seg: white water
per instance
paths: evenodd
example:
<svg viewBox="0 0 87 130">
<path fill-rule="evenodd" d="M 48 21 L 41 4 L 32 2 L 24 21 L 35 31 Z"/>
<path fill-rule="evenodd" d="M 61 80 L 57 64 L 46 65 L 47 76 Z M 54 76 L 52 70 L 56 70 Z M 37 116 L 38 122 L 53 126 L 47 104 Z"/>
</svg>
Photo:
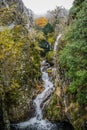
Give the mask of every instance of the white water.
<svg viewBox="0 0 87 130">
<path fill-rule="evenodd" d="M 17 128 L 22 129 L 30 128 L 26 130 L 29 130 L 31 127 L 35 130 L 51 130 L 54 125 L 48 121 L 43 119 L 43 115 L 41 105 L 43 104 L 44 107 L 44 101 L 47 100 L 48 100 L 48 99 L 52 94 L 54 90 L 54 88 L 53 84 L 50 80 L 47 72 L 45 72 L 46 70 L 44 72 L 45 67 L 48 67 L 45 65 L 48 65 L 44 60 L 41 64 L 42 79 L 44 83 L 44 88 L 45 88 L 43 92 L 37 95 L 36 99 L 34 100 L 35 108 L 35 117 L 32 118 L 28 121 L 17 124 Z"/>
<path fill-rule="evenodd" d="M 58 42 L 62 35 L 63 34 L 59 34 L 57 37 L 57 38 L 54 45 L 54 51 L 56 51 L 58 46 Z"/>
<path fill-rule="evenodd" d="M 35 117 L 32 118 L 28 121 L 17 124 L 16 127 L 17 129 L 26 130 L 53 130 L 53 129 L 57 130 L 56 125 L 55 125 L 48 121 L 44 119 L 43 118 L 43 114 L 42 110 L 46 102 L 46 100 L 47 102 L 54 91 L 54 86 L 52 82 L 50 80 L 47 71 L 46 73 L 46 68 L 50 67 L 49 66 L 49 64 L 44 61 L 41 63 L 41 65 L 42 79 L 44 83 L 44 91 L 42 93 L 38 94 L 35 100 L 34 99 L 35 109 Z M 54 51 L 56 51 L 58 43 L 59 38 L 60 40 L 61 35 L 61 33 L 57 38 L 55 43 L 54 46 Z M 41 107 L 42 105 L 42 109 Z"/>
<path fill-rule="evenodd" d="M 49 103 L 49 100 L 51 95 L 54 91 L 54 86 L 52 82 L 50 80 L 47 72 L 46 71 L 46 70 L 49 66 L 49 64 L 44 61 L 41 64 L 42 79 L 44 83 L 44 90 L 40 95 L 39 93 L 34 101 L 35 107 L 35 117 L 34 117 L 29 120 L 25 122 L 20 123 L 16 125 L 14 125 L 15 130 L 74 130 L 72 126 L 70 124 L 66 123 L 64 125 L 64 122 L 62 123 L 53 124 L 45 119 L 43 119 L 43 113 L 42 111 L 46 103 Z M 54 46 L 54 51 L 58 50 L 57 49 L 58 43 L 59 38 L 60 40 L 61 35 L 61 33 L 57 38 L 57 39 Z M 55 69 L 55 68 L 53 70 L 57 71 Z M 67 128 L 66 126 L 67 124 Z"/>
<path fill-rule="evenodd" d="M 44 64 L 46 64 L 44 60 L 42 63 L 41 72 L 42 70 L 42 79 L 44 82 L 44 86 L 45 90 L 40 94 L 38 95 L 34 101 L 34 102 L 36 105 L 36 117 L 38 120 L 42 120 L 43 116 L 42 112 L 41 105 L 43 102 L 45 100 L 52 94 L 54 90 L 53 83 L 49 80 L 48 73 L 47 74 L 44 70 L 43 72 L 44 66 Z"/>
</svg>

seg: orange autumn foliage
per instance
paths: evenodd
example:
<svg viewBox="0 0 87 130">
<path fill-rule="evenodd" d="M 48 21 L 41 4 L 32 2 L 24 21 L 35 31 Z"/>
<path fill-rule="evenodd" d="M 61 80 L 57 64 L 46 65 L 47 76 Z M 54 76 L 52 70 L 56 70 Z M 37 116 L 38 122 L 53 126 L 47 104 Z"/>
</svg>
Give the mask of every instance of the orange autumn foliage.
<svg viewBox="0 0 87 130">
<path fill-rule="evenodd" d="M 48 20 L 46 19 L 47 18 L 41 17 L 35 20 L 35 24 L 43 28 L 48 22 Z"/>
</svg>

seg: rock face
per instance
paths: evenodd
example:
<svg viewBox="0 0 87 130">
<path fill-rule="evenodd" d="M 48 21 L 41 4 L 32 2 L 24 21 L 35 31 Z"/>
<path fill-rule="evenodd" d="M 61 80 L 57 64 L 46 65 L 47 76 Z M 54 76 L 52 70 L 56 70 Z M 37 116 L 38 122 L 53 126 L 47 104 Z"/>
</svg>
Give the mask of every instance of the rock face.
<svg viewBox="0 0 87 130">
<path fill-rule="evenodd" d="M 3 130 L 10 130 L 10 124 L 7 112 L 5 102 L 5 98 L 4 91 L 2 97 L 0 97 L 0 129 Z M 1 95 L 0 94 L 0 96 L 1 96 Z"/>
<path fill-rule="evenodd" d="M 82 107 L 76 100 L 75 102 L 75 98 L 73 94 L 72 96 L 71 94 L 67 92 L 68 88 L 69 88 L 70 80 L 65 77 L 65 70 L 58 64 L 58 60 L 56 63 L 56 69 L 57 67 L 55 82 L 56 89 L 54 95 L 51 100 L 47 108 L 46 109 L 45 114 L 44 114 L 46 118 L 52 121 L 52 122 L 55 121 L 65 121 L 71 123 L 74 127 L 75 130 L 86 130 L 87 128 L 87 111 L 86 107 L 82 105 Z M 61 46 L 61 42 L 60 40 L 59 46 Z M 58 55 L 57 53 L 57 57 L 58 59 Z"/>
<path fill-rule="evenodd" d="M 85 108 L 82 104 L 82 107 L 76 100 L 75 102 L 75 97 L 69 93 L 67 91 L 68 88 L 70 83 L 70 80 L 65 77 L 65 70 L 59 65 L 58 60 L 58 58 L 55 64 L 56 68 L 57 68 L 56 72 L 55 85 L 56 89 L 54 94 L 53 97 L 52 97 L 50 102 L 46 109 L 44 116 L 48 119 L 52 121 L 52 122 L 57 121 L 57 122 L 60 121 L 65 121 L 70 123 L 74 126 L 75 130 L 86 130 L 87 128 L 87 111 L 86 106 Z M 61 44 L 61 40 L 60 40 L 58 49 L 61 48 L 62 47 L 60 47 L 62 43 Z M 57 58 L 59 57 L 57 52 Z M 60 50 L 58 50 L 56 50 L 58 51 Z"/>
<path fill-rule="evenodd" d="M 33 100 L 32 102 L 33 95 L 31 96 L 29 96 L 29 92 L 27 90 L 26 93 L 25 91 L 20 99 L 18 99 L 19 104 L 18 102 L 18 105 L 14 105 L 14 104 L 10 106 L 12 107 L 8 108 L 8 117 L 10 121 L 10 123 L 16 123 L 24 121 L 34 116 L 35 108 L 34 110 Z M 31 89 L 32 94 L 36 91 L 32 89 L 32 91 Z"/>
<path fill-rule="evenodd" d="M 30 28 L 32 26 L 33 20 L 33 12 L 29 9 L 26 8 L 23 3 L 22 0 L 0 0 L 0 6 L 1 12 L 0 14 L 2 19 L 1 20 L 3 19 L 2 23 L 3 21 L 2 25 L 5 24 L 3 25 L 8 25 L 13 23 L 16 24 L 21 24 L 21 23 L 25 25 L 27 27 L 25 28 Z M 5 13 L 5 17 L 1 16 L 3 15 L 1 14 L 3 10 L 3 8 L 7 11 L 3 12 Z"/>
<path fill-rule="evenodd" d="M 57 80 L 56 85 L 57 88 L 56 89 L 56 94 L 58 97 L 60 101 L 61 106 L 60 110 L 62 111 L 62 120 L 65 120 L 70 122 L 74 126 L 75 130 L 86 130 L 87 128 L 87 121 L 86 123 L 87 115 L 87 111 L 82 105 L 81 107 L 79 103 L 75 101 L 75 99 L 74 95 L 69 94 L 67 91 L 68 88 L 70 83 L 69 79 L 65 79 L 67 78 L 63 75 L 65 75 L 65 70 L 62 69 L 61 66 L 57 65 L 57 71 L 56 82 Z"/>
<path fill-rule="evenodd" d="M 10 121 L 11 123 L 20 122 L 25 120 L 28 118 L 32 118 L 30 117 L 34 116 L 34 108 L 32 103 L 32 99 L 35 95 L 36 91 L 34 87 L 35 84 L 33 84 L 38 82 L 38 78 L 40 73 L 40 66 L 39 59 L 36 61 L 39 63 L 36 63 L 35 60 L 37 59 L 33 58 L 35 57 L 39 58 L 39 55 L 35 50 L 34 54 L 33 51 L 34 47 L 28 47 L 32 44 L 29 40 L 29 32 L 31 28 L 33 25 L 33 12 L 29 9 L 26 8 L 23 3 L 22 0 L 0 0 L 0 34 L 2 34 L 1 37 L 7 38 L 9 42 L 10 45 L 12 39 L 13 43 L 14 42 L 16 50 L 18 51 L 21 50 L 21 54 L 17 62 L 17 59 L 13 59 L 15 60 L 10 62 L 10 60 L 9 59 L 12 58 L 12 54 L 9 56 L 7 56 L 8 58 L 9 65 L 7 65 L 6 59 L 5 58 L 3 63 L 0 62 L 0 69 L 3 70 L 3 68 L 2 64 L 6 65 L 10 67 L 10 71 L 8 71 L 8 67 L 3 67 L 10 73 L 8 74 L 7 72 L 7 77 L 8 81 L 2 76 L 2 78 L 0 82 L 0 130 L 9 130 L 10 128 Z M 16 88 L 15 84 L 13 90 L 11 90 L 11 84 L 12 78 L 18 78 L 17 85 L 18 83 L 20 87 L 18 88 Z M 26 71 L 25 75 L 24 76 L 25 84 L 24 86 L 23 80 L 21 83 L 21 79 L 19 75 L 18 77 L 18 73 L 25 74 L 23 73 Z M 25 70 L 18 72 L 20 68 L 22 69 L 23 65 L 24 67 L 26 62 L 28 68 Z M 16 67 L 16 62 L 18 63 L 19 61 L 19 67 L 11 77 L 11 75 Z M 38 65 L 37 66 L 37 69 L 32 72 L 33 65 Z M 4 72 L 0 72 L 0 76 L 3 75 L 6 76 Z M 21 46 L 17 47 L 17 43 L 20 44 L 22 44 L 22 49 Z M 12 37 L 7 37 L 5 36 L 11 34 Z M 6 45 L 8 45 L 8 42 L 6 42 Z M 10 54 L 8 49 L 8 55 Z M 13 47 L 10 52 L 14 49 Z M 3 35 L 3 32 L 7 34 L 5 35 L 4 33 Z M 4 59 L 0 58 L 0 60 L 2 60 Z M 38 76 L 37 75 L 38 71 L 39 72 Z M 3 48 L 2 51 L 0 54 L 3 52 Z M 5 55 L 6 56 L 6 54 L 2 53 Z M 26 56 L 30 55 L 29 56 L 29 57 Z M 8 82 L 9 82 L 10 83 L 5 83 Z M 35 74 L 36 72 L 36 76 Z M 3 82 L 4 80 L 4 84 Z"/>
<path fill-rule="evenodd" d="M 65 8 L 61 7 L 56 7 L 54 10 L 50 11 L 47 12 L 47 16 L 49 23 L 51 23 L 54 27 L 56 36 L 57 34 L 58 36 L 58 33 L 62 32 L 64 28 L 65 24 L 66 25 L 68 14 L 69 13 Z"/>
<path fill-rule="evenodd" d="M 85 47 L 84 44 L 85 44 L 87 40 L 86 35 L 87 29 L 83 36 L 79 30 L 80 29 L 83 33 L 87 25 L 85 23 L 84 25 L 84 20 L 82 21 L 79 20 L 83 19 L 83 15 L 85 20 L 86 18 L 87 20 L 87 15 L 85 15 L 86 6 L 87 2 L 86 0 L 80 0 L 82 1 L 75 0 L 74 2 L 74 6 L 71 8 L 68 21 L 67 25 L 68 24 L 69 25 L 66 29 L 62 35 L 62 37 L 58 45 L 58 48 L 56 58 L 57 56 L 56 67 L 57 68 L 56 75 L 55 85 L 56 87 L 55 94 L 52 99 L 46 111 L 46 117 L 49 118 L 51 119 L 49 120 L 64 120 L 70 122 L 74 125 L 75 130 L 86 130 L 87 128 L 87 85 L 85 85 L 87 82 L 85 79 L 86 78 L 87 80 L 87 75 L 81 75 L 77 74 L 80 70 L 81 72 L 80 74 L 82 74 L 82 71 L 87 72 L 87 68 L 86 70 L 87 65 L 86 63 L 86 67 L 83 62 L 84 62 L 86 58 L 84 54 L 81 59 L 81 61 L 79 57 L 83 53 L 81 49 L 84 47 L 84 51 L 86 49 L 87 45 L 87 43 Z M 81 42 L 81 47 L 80 44 L 80 40 Z M 78 78 L 78 82 L 76 82 L 77 80 Z M 83 80 L 79 79 L 82 78 Z M 76 48 L 81 48 L 79 49 Z M 55 97 L 56 94 L 56 99 Z M 81 27 L 80 25 L 81 23 Z M 80 64 L 80 68 L 79 66 Z"/>
</svg>

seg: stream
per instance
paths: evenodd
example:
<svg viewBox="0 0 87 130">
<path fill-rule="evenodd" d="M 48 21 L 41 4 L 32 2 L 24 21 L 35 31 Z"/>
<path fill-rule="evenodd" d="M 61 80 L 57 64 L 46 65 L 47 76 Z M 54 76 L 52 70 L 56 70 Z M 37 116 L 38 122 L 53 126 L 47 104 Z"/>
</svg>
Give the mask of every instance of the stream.
<svg viewBox="0 0 87 130">
<path fill-rule="evenodd" d="M 54 90 L 54 86 L 52 82 L 51 82 L 47 72 L 46 73 L 46 69 L 47 69 L 49 65 L 46 61 L 42 61 L 41 64 L 42 79 L 44 83 L 43 88 L 44 86 L 44 91 L 42 93 L 38 94 L 36 98 L 33 102 L 34 102 L 35 110 L 35 117 L 32 118 L 28 121 L 17 124 L 14 126 L 16 130 L 52 130 L 55 126 L 55 130 L 57 130 L 56 127 L 57 126 L 48 121 L 44 119 L 43 118 L 43 114 L 42 110 L 43 108 L 41 107 L 42 103 L 44 107 L 44 105 L 46 100 L 49 100 L 49 97 L 53 94 Z"/>
<path fill-rule="evenodd" d="M 33 117 L 29 120 L 21 123 L 19 123 L 15 125 L 14 124 L 12 130 L 73 130 L 72 128 L 65 124 L 67 123 L 64 122 L 60 123 L 60 122 L 55 123 L 51 123 L 51 122 L 43 118 L 43 115 L 44 105 L 49 102 L 49 100 L 52 95 L 54 91 L 55 90 L 54 85 L 50 79 L 50 77 L 49 77 L 47 72 L 45 71 L 50 67 L 49 62 L 48 64 L 45 60 L 41 62 L 41 69 L 42 75 L 43 85 L 44 89 L 42 93 L 38 94 L 36 98 L 35 98 L 33 102 L 34 102 L 35 110 L 35 117 Z M 61 36 L 61 33 L 57 38 L 57 39 L 54 46 L 54 50 L 55 52 L 58 44 L 58 41 Z"/>
</svg>

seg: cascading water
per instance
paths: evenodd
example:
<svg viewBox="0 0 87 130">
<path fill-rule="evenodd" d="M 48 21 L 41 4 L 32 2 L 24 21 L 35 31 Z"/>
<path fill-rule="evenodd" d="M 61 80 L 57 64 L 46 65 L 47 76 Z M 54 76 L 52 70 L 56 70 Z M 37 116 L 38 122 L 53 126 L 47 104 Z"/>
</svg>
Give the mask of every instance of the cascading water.
<svg viewBox="0 0 87 130">
<path fill-rule="evenodd" d="M 59 34 L 57 37 L 57 38 L 54 45 L 54 51 L 56 51 L 57 50 L 58 42 L 62 35 L 63 34 Z"/>
<path fill-rule="evenodd" d="M 47 72 L 45 72 L 46 70 L 44 69 L 48 66 L 48 62 L 47 64 L 44 60 L 41 64 L 42 79 L 44 83 L 44 91 L 42 93 L 38 94 L 35 100 L 34 101 L 36 113 L 35 111 L 35 117 L 32 118 L 28 121 L 17 124 L 16 127 L 17 130 L 52 130 L 54 126 L 55 128 L 55 130 L 56 130 L 56 125 L 54 125 L 48 121 L 43 119 L 43 115 L 42 111 L 41 104 L 44 104 L 44 101 L 50 97 L 54 90 L 54 88 L 53 84 L 50 80 Z"/>
<path fill-rule="evenodd" d="M 54 91 L 55 88 L 54 87 L 53 83 L 51 82 L 47 72 L 46 71 L 49 66 L 49 64 L 45 61 L 44 60 L 41 64 L 42 79 L 44 83 L 44 91 L 42 93 L 38 94 L 35 100 L 34 99 L 35 111 L 35 117 L 34 117 L 29 120 L 25 122 L 24 122 L 14 125 L 13 126 L 12 130 L 54 130 L 52 129 L 57 130 L 74 130 L 70 128 L 72 127 L 69 128 L 71 129 L 63 128 L 63 125 L 65 128 L 64 123 L 62 125 L 61 123 L 53 124 L 47 120 L 45 119 L 43 119 L 43 112 L 42 112 L 44 105 L 46 102 L 46 100 L 47 102 Z M 57 39 L 54 45 L 54 51 L 58 50 L 57 49 L 58 41 L 60 39 L 61 35 L 61 33 L 57 38 Z"/>
<path fill-rule="evenodd" d="M 42 73 L 42 79 L 44 82 L 44 86 L 45 90 L 40 94 L 38 95 L 34 101 L 34 102 L 36 105 L 36 117 L 38 120 L 42 120 L 43 116 L 42 112 L 41 105 L 43 102 L 43 101 L 47 99 L 47 97 L 51 95 L 52 92 L 53 94 L 54 86 L 53 88 L 53 83 L 50 81 L 49 80 L 48 73 L 47 73 L 43 71 L 44 69 L 44 63 L 46 66 L 46 62 L 44 61 L 43 60 L 41 69 Z"/>
</svg>

